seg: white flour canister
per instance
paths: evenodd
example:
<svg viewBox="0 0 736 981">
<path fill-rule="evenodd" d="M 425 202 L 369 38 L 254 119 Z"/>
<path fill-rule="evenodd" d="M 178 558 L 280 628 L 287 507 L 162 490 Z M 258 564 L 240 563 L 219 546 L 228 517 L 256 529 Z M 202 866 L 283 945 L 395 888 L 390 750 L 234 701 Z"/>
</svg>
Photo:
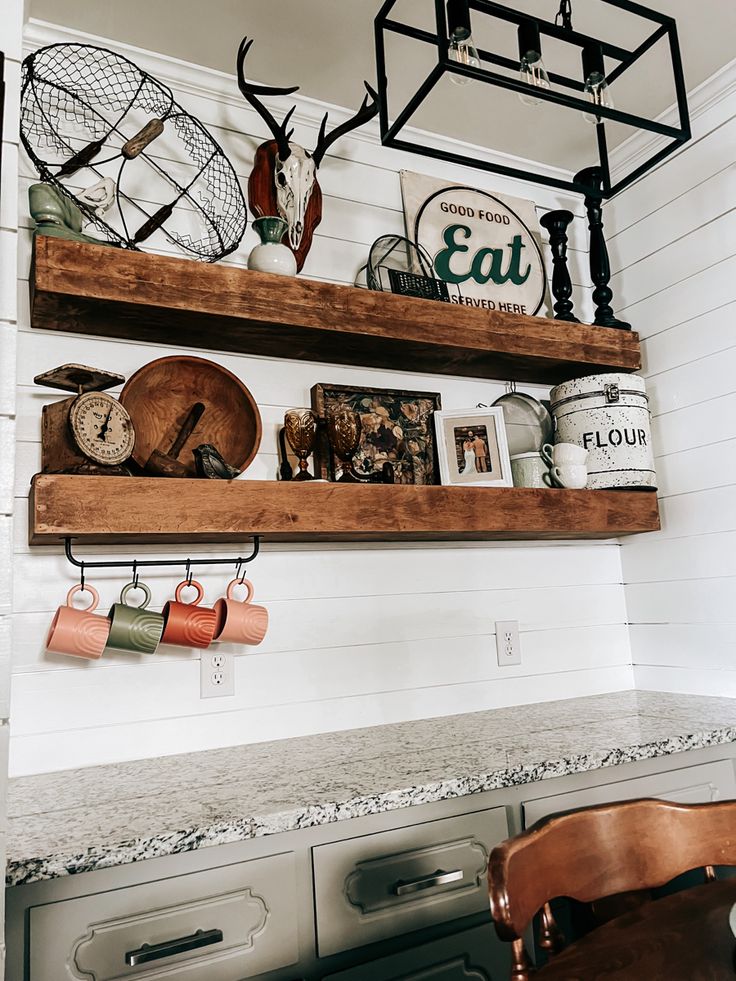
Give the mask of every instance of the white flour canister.
<svg viewBox="0 0 736 981">
<path fill-rule="evenodd" d="M 634 488 L 656 490 L 656 476 L 650 430 L 650 416 L 644 378 L 635 375 L 619 373 L 606 373 L 575 379 L 553 388 L 550 394 L 551 406 L 555 424 L 555 443 L 574 443 L 588 450 L 588 489 Z"/>
</svg>

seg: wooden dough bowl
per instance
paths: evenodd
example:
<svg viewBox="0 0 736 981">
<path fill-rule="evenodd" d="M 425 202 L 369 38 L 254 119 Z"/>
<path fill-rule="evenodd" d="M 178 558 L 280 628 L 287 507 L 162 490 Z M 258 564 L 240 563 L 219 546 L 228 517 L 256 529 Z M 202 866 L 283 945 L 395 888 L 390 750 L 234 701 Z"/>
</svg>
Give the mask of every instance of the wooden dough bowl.
<svg viewBox="0 0 736 981">
<path fill-rule="evenodd" d="M 189 356 L 172 356 L 153 361 L 139 369 L 123 387 L 120 400 L 132 418 L 136 436 L 133 458 L 140 467 L 144 467 L 155 448 L 167 453 L 174 442 L 193 404 L 201 401 L 206 410 L 177 456 L 190 476 L 197 476 L 193 449 L 204 442 L 213 444 L 229 465 L 243 471 L 253 461 L 261 442 L 262 424 L 258 407 L 246 386 L 231 372 L 210 360 Z"/>
</svg>

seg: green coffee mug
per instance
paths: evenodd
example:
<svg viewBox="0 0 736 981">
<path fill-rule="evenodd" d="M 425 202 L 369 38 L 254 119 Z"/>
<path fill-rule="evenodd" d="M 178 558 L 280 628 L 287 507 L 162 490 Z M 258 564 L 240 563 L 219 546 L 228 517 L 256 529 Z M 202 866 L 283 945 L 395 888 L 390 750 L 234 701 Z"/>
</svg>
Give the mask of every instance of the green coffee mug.
<svg viewBox="0 0 736 981">
<path fill-rule="evenodd" d="M 158 647 L 164 627 L 164 617 L 160 614 L 146 609 L 151 599 L 150 589 L 143 583 L 131 582 L 124 586 L 120 595 L 120 602 L 113 605 L 109 614 L 111 625 L 106 649 L 136 654 L 153 654 Z M 137 607 L 126 604 L 128 594 L 136 588 L 144 592 L 144 602 Z"/>
</svg>

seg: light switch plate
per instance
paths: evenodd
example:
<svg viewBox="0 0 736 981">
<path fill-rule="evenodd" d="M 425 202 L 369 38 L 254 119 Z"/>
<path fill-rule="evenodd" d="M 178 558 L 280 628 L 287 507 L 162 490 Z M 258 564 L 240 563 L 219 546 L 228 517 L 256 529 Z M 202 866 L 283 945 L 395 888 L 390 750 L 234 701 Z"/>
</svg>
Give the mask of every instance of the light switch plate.
<svg viewBox="0 0 736 981">
<path fill-rule="evenodd" d="M 201 698 L 233 696 L 235 691 L 234 666 L 235 662 L 233 654 L 221 651 L 216 647 L 201 651 L 200 668 Z"/>
<path fill-rule="evenodd" d="M 496 642 L 498 663 L 500 667 L 521 665 L 521 652 L 518 621 L 499 621 L 495 623 L 496 631 Z"/>
</svg>

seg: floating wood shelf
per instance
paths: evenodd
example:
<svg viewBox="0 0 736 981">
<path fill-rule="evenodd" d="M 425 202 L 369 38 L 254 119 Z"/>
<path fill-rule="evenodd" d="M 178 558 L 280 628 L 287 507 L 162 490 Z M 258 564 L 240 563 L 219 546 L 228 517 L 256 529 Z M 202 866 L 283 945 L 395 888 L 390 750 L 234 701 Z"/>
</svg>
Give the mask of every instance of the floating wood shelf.
<svg viewBox="0 0 736 981">
<path fill-rule="evenodd" d="M 228 482 L 188 479 L 127 478 L 37 474 L 32 483 L 30 544 L 54 544 L 69 536 L 82 543 L 119 544 L 238 542 L 258 534 L 266 541 L 313 542 L 344 541 L 403 541 L 573 539 L 608 538 L 659 529 L 656 494 L 632 491 L 569 491 L 509 488 L 363 485 L 239 480 Z"/>
<path fill-rule="evenodd" d="M 640 344 L 636 333 L 456 306 L 240 269 L 39 237 L 35 242 L 32 275 L 32 327 L 277 357 L 553 384 L 585 373 L 613 370 L 633 371 L 640 367 Z M 267 541 L 420 541 L 608 538 L 659 529 L 656 495 L 638 492 L 570 491 L 472 487 L 432 487 L 158 479 L 36 475 L 31 493 L 30 544 L 52 544 L 70 536 L 83 543 L 120 544 L 238 542 L 257 534 Z"/>
<path fill-rule="evenodd" d="M 551 384 L 598 371 L 636 371 L 640 366 L 640 347 L 637 333 L 446 304 L 289 277 L 278 277 L 227 266 L 69 242 L 41 235 L 35 240 L 31 282 L 32 327 L 38 328 L 283 358 Z"/>
</svg>

